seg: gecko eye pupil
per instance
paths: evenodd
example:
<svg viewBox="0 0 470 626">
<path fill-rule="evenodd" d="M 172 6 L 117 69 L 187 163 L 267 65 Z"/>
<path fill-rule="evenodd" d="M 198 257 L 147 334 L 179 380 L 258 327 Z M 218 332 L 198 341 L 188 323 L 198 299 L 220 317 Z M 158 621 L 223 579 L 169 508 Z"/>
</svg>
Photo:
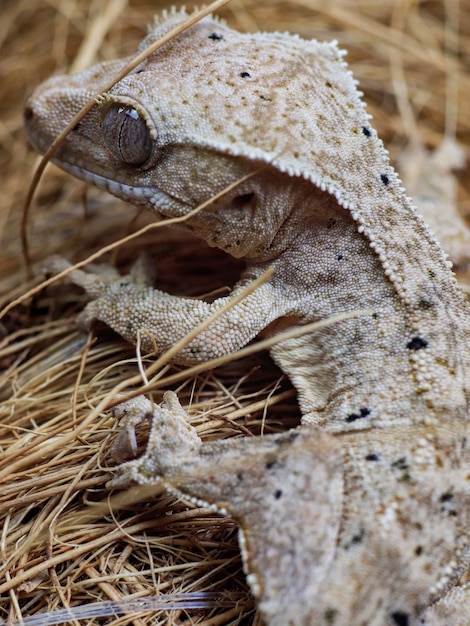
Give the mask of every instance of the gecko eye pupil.
<svg viewBox="0 0 470 626">
<path fill-rule="evenodd" d="M 152 149 L 152 142 L 149 129 L 146 122 L 136 109 L 127 105 L 117 104 L 113 104 L 105 110 L 101 124 L 104 140 L 111 153 L 126 164 L 135 165 L 141 165 L 149 159 Z"/>
</svg>

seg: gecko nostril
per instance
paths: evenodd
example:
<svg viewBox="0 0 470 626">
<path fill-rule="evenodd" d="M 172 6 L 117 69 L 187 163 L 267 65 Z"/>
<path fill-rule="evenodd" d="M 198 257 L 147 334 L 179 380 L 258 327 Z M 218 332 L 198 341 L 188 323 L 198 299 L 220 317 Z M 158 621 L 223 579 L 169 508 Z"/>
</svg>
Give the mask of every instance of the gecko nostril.
<svg viewBox="0 0 470 626">
<path fill-rule="evenodd" d="M 29 121 L 33 119 L 34 115 L 34 113 L 32 107 L 29 105 L 28 104 L 25 108 L 24 113 L 24 117 L 25 121 Z"/>
</svg>

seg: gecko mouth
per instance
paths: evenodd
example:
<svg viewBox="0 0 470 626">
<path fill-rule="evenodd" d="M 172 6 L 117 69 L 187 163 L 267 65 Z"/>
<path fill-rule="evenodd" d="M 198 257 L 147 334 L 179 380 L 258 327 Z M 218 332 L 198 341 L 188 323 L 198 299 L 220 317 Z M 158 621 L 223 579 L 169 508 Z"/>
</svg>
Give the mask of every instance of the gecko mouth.
<svg viewBox="0 0 470 626">
<path fill-rule="evenodd" d="M 106 191 L 115 196 L 134 205 L 141 205 L 156 210 L 164 218 L 168 210 L 176 205 L 180 208 L 183 203 L 177 199 L 170 196 L 156 187 L 150 186 L 135 186 L 120 182 L 95 173 L 80 166 L 65 162 L 57 158 L 51 159 L 56 165 L 84 182 L 92 184 L 102 190 Z"/>
<path fill-rule="evenodd" d="M 85 169 L 79 166 L 53 158 L 52 160 L 57 166 L 71 174 L 77 178 L 93 185 L 125 200 L 132 202 L 149 200 L 155 193 L 155 188 L 147 186 L 138 187 L 119 182 L 108 178 Z"/>
</svg>

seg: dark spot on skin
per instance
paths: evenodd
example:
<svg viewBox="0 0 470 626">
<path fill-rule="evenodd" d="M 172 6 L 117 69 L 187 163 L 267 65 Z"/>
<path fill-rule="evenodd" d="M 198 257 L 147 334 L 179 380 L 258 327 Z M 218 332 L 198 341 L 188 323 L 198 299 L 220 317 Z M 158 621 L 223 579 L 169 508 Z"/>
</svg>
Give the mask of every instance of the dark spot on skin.
<svg viewBox="0 0 470 626">
<path fill-rule="evenodd" d="M 389 185 L 390 181 L 389 177 L 385 174 L 381 174 L 381 179 L 384 185 Z"/>
<path fill-rule="evenodd" d="M 251 202 L 255 195 L 254 192 L 249 193 L 240 195 L 234 197 L 232 201 L 232 206 L 235 208 L 241 208 L 245 206 Z"/>
<path fill-rule="evenodd" d="M 369 453 L 371 454 L 368 454 L 364 457 L 366 461 L 377 461 L 379 460 L 379 456 L 378 455 L 374 453 Z"/>
<path fill-rule="evenodd" d="M 409 626 L 410 620 L 408 613 L 399 610 L 391 613 L 390 616 L 394 623 L 398 626 Z"/>
<path fill-rule="evenodd" d="M 293 430 L 288 433 L 288 434 L 285 438 L 285 442 L 288 443 L 293 443 L 298 437 L 300 433 L 296 431 Z"/>
<path fill-rule="evenodd" d="M 276 459 L 273 459 L 273 460 L 266 462 L 265 467 L 268 470 L 270 470 L 274 468 L 278 463 Z"/>
<path fill-rule="evenodd" d="M 362 527 L 357 533 L 353 535 L 349 541 L 344 546 L 345 550 L 349 550 L 352 546 L 361 544 L 363 541 L 365 535 L 365 531 Z"/>
<path fill-rule="evenodd" d="M 371 136 L 371 132 L 368 127 L 363 127 L 362 130 L 363 134 L 367 137 L 369 137 Z"/>
<path fill-rule="evenodd" d="M 392 467 L 403 470 L 409 468 L 409 465 L 407 460 L 406 457 L 401 457 L 395 461 L 391 464 Z"/>
<path fill-rule="evenodd" d="M 411 476 L 408 471 L 409 465 L 408 461 L 406 457 L 401 457 L 394 461 L 391 465 L 392 468 L 399 470 L 402 472 L 398 479 L 401 482 L 405 483 L 411 481 Z"/>
<path fill-rule="evenodd" d="M 337 260 L 341 260 L 343 259 L 343 255 L 342 254 L 338 254 L 337 256 Z"/>
<path fill-rule="evenodd" d="M 421 545 L 417 545 L 414 551 L 414 553 L 416 556 L 420 556 L 423 552 L 423 547 Z"/>
<path fill-rule="evenodd" d="M 418 305 L 420 309 L 425 310 L 427 310 L 433 307 L 434 306 L 433 303 L 423 298 L 420 300 Z"/>
<path fill-rule="evenodd" d="M 451 501 L 454 497 L 454 495 L 453 493 L 448 491 L 440 496 L 440 502 L 442 502 L 442 503 Z"/>
<path fill-rule="evenodd" d="M 371 410 L 366 407 L 361 407 L 358 413 L 352 413 L 345 418 L 345 422 L 350 423 L 355 421 L 369 416 L 371 412 Z"/>
<path fill-rule="evenodd" d="M 219 41 L 223 39 L 223 36 L 217 33 L 218 32 L 213 32 L 207 37 L 211 40 L 215 41 Z"/>
<path fill-rule="evenodd" d="M 244 78 L 251 77 L 251 74 L 249 73 L 250 72 L 244 71 L 240 73 L 240 77 Z"/>
<path fill-rule="evenodd" d="M 281 489 L 280 489 L 276 490 L 276 491 L 274 495 L 275 499 L 280 499 L 282 497 L 283 493 Z"/>
<path fill-rule="evenodd" d="M 336 219 L 332 218 L 330 218 L 327 224 L 327 228 L 328 230 L 333 227 L 336 223 Z"/>
<path fill-rule="evenodd" d="M 237 480 L 240 482 L 243 480 L 243 474 L 240 472 L 239 471 L 236 475 Z"/>
<path fill-rule="evenodd" d="M 269 101 L 270 103 L 271 99 L 272 98 L 263 95 L 260 95 L 260 99 L 264 100 L 265 101 Z"/>
<path fill-rule="evenodd" d="M 416 351 L 427 347 L 428 345 L 428 341 L 423 338 L 419 336 L 414 336 L 406 345 L 407 349 Z"/>
<path fill-rule="evenodd" d="M 333 626 L 336 620 L 337 613 L 338 613 L 337 609 L 331 608 L 327 608 L 324 614 L 325 620 L 326 623 L 331 625 Z"/>
<path fill-rule="evenodd" d="M 451 490 L 449 490 L 440 496 L 439 500 L 442 504 L 440 511 L 448 516 L 457 517 L 457 510 L 450 508 L 450 504 L 454 498 L 454 495 Z"/>
</svg>

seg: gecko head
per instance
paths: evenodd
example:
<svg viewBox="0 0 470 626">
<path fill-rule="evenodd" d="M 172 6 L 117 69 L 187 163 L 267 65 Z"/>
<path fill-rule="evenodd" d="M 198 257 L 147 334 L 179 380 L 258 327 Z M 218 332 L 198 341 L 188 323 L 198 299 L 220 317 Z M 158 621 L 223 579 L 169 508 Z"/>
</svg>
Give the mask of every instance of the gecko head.
<svg viewBox="0 0 470 626">
<path fill-rule="evenodd" d="M 305 191 L 305 181 L 336 198 L 339 204 L 353 211 L 360 203 L 368 182 L 370 158 L 379 143 L 370 128 L 354 83 L 335 44 L 306 41 L 284 34 L 241 34 L 208 17 L 171 40 L 100 97 L 90 112 L 72 129 L 54 155 L 55 163 L 74 175 L 132 203 L 153 210 L 158 217 L 181 217 L 247 175 L 253 175 L 184 223 L 187 228 L 235 256 L 248 256 L 267 259 L 277 233 L 295 203 L 295 189 Z M 38 150 L 44 152 L 86 102 L 95 96 L 130 59 L 99 64 L 77 75 L 52 78 L 37 89 L 26 106 L 25 121 L 28 137 Z M 175 12 L 153 26 L 140 48 L 157 40 L 185 16 Z M 386 161 L 385 153 L 379 150 L 379 160 Z M 377 174 L 377 188 L 384 185 Z"/>
<path fill-rule="evenodd" d="M 220 51 L 219 44 L 225 41 L 231 31 L 218 22 L 211 20 L 207 24 L 203 22 L 137 67 L 102 96 L 96 98 L 96 104 L 70 131 L 52 157 L 53 162 L 76 177 L 107 191 L 133 204 L 152 210 L 157 218 L 183 218 L 194 209 L 222 192 L 220 197 L 180 225 L 205 239 L 209 245 L 217 246 L 235 256 L 268 260 L 277 253 L 275 239 L 294 202 L 290 194 L 295 192 L 292 177 L 270 164 L 264 149 L 250 150 L 245 154 L 238 154 L 238 140 L 229 128 L 226 133 L 223 128 L 233 113 L 230 93 L 241 87 L 249 93 L 252 89 L 246 85 L 247 75 L 238 64 L 224 68 L 226 86 L 214 69 L 209 72 L 187 54 L 204 43 L 206 63 L 213 66 Z M 130 60 L 126 58 L 119 61 L 99 64 L 77 75 L 53 77 L 38 87 L 27 102 L 24 117 L 28 138 L 38 151 L 45 152 L 70 121 Z M 228 92 L 215 94 L 219 102 L 213 111 L 210 102 L 219 87 Z M 250 131 L 250 114 L 236 125 Z M 154 29 L 142 46 L 160 35 Z"/>
<path fill-rule="evenodd" d="M 52 161 L 61 168 L 78 178 L 135 205 L 150 209 L 158 219 L 184 218 L 197 207 L 206 202 L 205 207 L 177 225 L 202 237 L 209 245 L 218 247 L 237 257 L 269 258 L 274 252 L 273 240 L 294 201 L 289 195 L 298 196 L 288 175 L 283 175 L 267 163 L 212 148 L 190 138 L 179 138 L 169 133 L 165 122 L 157 116 L 151 100 L 138 94 L 142 84 L 137 72 L 99 100 L 95 106 L 68 134 L 53 156 Z M 57 136 L 93 94 L 91 86 L 102 84 L 119 68 L 115 63 L 109 68 L 103 64 L 76 76 L 54 77 L 39 87 L 27 103 L 24 118 L 28 139 L 38 151 L 45 152 Z M 84 84 L 84 76 L 90 85 Z"/>
</svg>

